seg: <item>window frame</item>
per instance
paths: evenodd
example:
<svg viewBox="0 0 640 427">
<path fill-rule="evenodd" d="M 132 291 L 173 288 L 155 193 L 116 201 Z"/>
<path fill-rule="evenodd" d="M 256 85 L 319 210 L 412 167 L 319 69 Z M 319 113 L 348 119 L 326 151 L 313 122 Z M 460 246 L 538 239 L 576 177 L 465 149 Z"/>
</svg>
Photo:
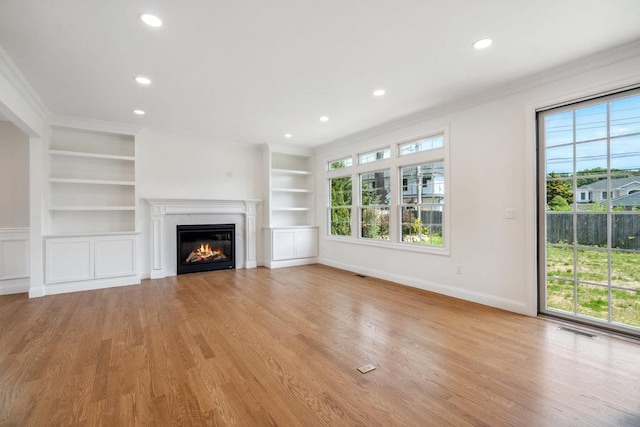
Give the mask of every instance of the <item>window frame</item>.
<svg viewBox="0 0 640 427">
<path fill-rule="evenodd" d="M 442 245 L 425 244 L 416 242 L 404 241 L 404 236 L 402 228 L 405 224 L 403 222 L 403 213 L 405 208 L 421 208 L 436 205 L 441 206 L 441 221 L 440 226 L 442 229 L 441 234 L 444 235 L 444 213 L 448 210 L 446 205 L 444 202 L 447 192 L 448 184 L 445 177 L 445 171 L 444 159 L 443 159 L 404 165 L 398 167 L 398 171 L 399 179 L 404 181 L 403 168 L 409 168 L 437 164 L 442 163 L 443 171 L 442 177 L 443 179 L 443 195 L 438 204 L 431 203 L 427 204 L 423 203 L 404 203 L 404 191 L 398 195 L 402 197 L 400 197 L 397 204 L 399 220 L 399 243 L 407 245 L 417 245 L 435 248 L 440 248 L 444 246 L 444 239 Z M 429 185 L 424 183 L 424 176 L 420 181 L 416 181 L 417 192 L 422 193 L 423 189 Z M 430 227 L 434 226 L 430 221 L 429 226 Z M 427 209 L 433 213 L 434 209 Z M 433 183 L 435 192 L 435 180 Z"/>
<path fill-rule="evenodd" d="M 358 238 L 377 241 L 379 240 L 386 241 L 391 239 L 391 222 L 389 216 L 389 239 L 368 237 L 363 236 L 362 232 L 364 224 L 363 216 L 365 209 L 374 209 L 382 211 L 385 210 L 390 214 L 392 205 L 391 199 L 393 192 L 391 185 L 391 180 L 392 170 L 389 168 L 384 168 L 382 169 L 378 169 L 371 171 L 362 172 L 358 174 L 358 192 L 359 196 L 358 201 Z M 388 203 L 364 204 L 363 195 L 364 190 L 363 185 L 363 176 L 369 174 L 386 173 L 388 172 L 389 183 L 388 187 L 389 191 Z M 386 181 L 386 175 L 382 178 Z"/>
<path fill-rule="evenodd" d="M 344 174 L 345 170 L 343 168 L 331 170 L 334 171 L 344 172 L 340 175 L 327 178 L 328 199 L 327 212 L 327 235 L 334 238 L 350 238 L 353 234 L 353 211 L 354 207 L 353 182 L 353 176 L 350 174 Z M 347 178 L 351 179 L 351 205 L 333 206 L 332 195 L 332 180 L 340 179 Z M 350 215 L 350 229 L 351 235 L 332 234 L 332 216 L 331 214 L 332 210 L 337 208 L 345 208 L 349 209 Z"/>
<path fill-rule="evenodd" d="M 448 124 L 441 127 L 433 128 L 429 131 L 403 137 L 391 143 L 371 143 L 368 147 L 360 146 L 353 150 L 339 152 L 335 151 L 329 157 L 334 158 L 344 158 L 350 155 L 356 160 L 351 167 L 326 171 L 325 176 L 326 181 L 325 206 L 331 207 L 330 179 L 341 177 L 350 174 L 352 178 L 352 189 L 351 236 L 337 236 L 331 234 L 330 217 L 326 221 L 328 228 L 323 237 L 328 240 L 384 248 L 409 252 L 416 252 L 447 256 L 451 256 L 451 210 L 449 201 L 451 197 L 450 174 L 450 141 Z M 400 171 L 402 167 L 420 164 L 437 162 L 442 160 L 444 167 L 444 176 L 445 188 L 443 200 L 444 208 L 442 219 L 442 231 L 443 237 L 442 246 L 424 245 L 401 241 L 401 222 L 400 208 L 402 200 L 402 181 L 400 177 Z M 390 175 L 389 234 L 389 240 L 365 238 L 360 237 L 360 213 L 362 207 L 360 201 L 360 174 L 384 170 L 389 169 Z M 431 138 L 442 134 L 444 141 L 443 147 L 400 155 L 400 146 L 410 141 Z M 390 158 L 359 164 L 359 155 L 383 150 L 390 147 Z M 330 216 L 330 209 L 325 211 Z"/>
</svg>

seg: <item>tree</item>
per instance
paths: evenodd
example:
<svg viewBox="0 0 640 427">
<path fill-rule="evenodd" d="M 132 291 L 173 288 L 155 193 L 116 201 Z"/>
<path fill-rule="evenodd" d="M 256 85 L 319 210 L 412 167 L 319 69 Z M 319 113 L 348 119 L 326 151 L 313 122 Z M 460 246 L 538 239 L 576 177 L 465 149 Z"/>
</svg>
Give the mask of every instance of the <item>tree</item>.
<svg viewBox="0 0 640 427">
<path fill-rule="evenodd" d="M 570 205 L 568 203 L 562 196 L 558 195 L 556 195 L 548 204 L 549 208 L 554 211 L 571 211 L 572 209 Z"/>
<path fill-rule="evenodd" d="M 351 208 L 347 207 L 352 205 L 352 181 L 351 177 L 331 179 L 331 235 L 351 236 Z"/>
<path fill-rule="evenodd" d="M 556 180 L 561 176 L 552 172 L 550 175 L 551 180 L 547 180 L 547 203 L 550 203 L 556 196 L 560 196 L 569 204 L 573 203 L 574 198 L 572 188 L 572 181 Z"/>
</svg>

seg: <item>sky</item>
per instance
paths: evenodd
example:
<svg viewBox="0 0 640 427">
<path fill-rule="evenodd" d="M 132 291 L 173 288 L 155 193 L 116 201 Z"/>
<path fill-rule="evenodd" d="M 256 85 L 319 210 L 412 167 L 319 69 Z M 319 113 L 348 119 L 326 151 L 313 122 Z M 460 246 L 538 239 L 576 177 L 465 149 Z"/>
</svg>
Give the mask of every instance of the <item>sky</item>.
<svg viewBox="0 0 640 427">
<path fill-rule="evenodd" d="M 546 150 L 546 173 L 573 173 L 573 151 L 575 145 L 576 163 L 576 171 L 599 167 L 607 169 L 607 145 L 610 144 L 610 168 L 631 171 L 640 171 L 640 94 L 582 108 L 546 115 L 544 135 Z M 606 126 L 608 114 L 610 126 Z"/>
</svg>

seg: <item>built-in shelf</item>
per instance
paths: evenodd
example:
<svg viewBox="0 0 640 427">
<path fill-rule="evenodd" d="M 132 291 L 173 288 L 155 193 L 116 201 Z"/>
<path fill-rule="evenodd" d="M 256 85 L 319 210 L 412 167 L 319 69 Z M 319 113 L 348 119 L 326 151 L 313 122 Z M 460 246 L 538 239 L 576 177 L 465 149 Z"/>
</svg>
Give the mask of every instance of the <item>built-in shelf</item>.
<svg viewBox="0 0 640 427">
<path fill-rule="evenodd" d="M 312 175 L 312 172 L 308 170 L 285 169 L 280 168 L 274 168 L 276 169 L 272 169 L 272 173 L 288 174 L 299 175 Z"/>
<path fill-rule="evenodd" d="M 49 150 L 49 154 L 59 156 L 79 157 L 84 158 L 104 159 L 113 160 L 131 161 L 135 161 L 135 157 L 131 156 L 113 155 L 107 154 L 91 153 L 75 151 L 54 150 Z"/>
<path fill-rule="evenodd" d="M 309 211 L 312 209 L 308 207 L 277 207 L 272 209 L 274 211 L 280 211 L 284 212 L 288 211 L 292 212 L 297 211 Z"/>
<path fill-rule="evenodd" d="M 265 266 L 272 268 L 306 264 L 316 262 L 317 252 L 317 230 L 314 219 L 314 180 L 313 153 L 309 150 L 292 147 L 265 145 L 264 149 L 265 181 L 265 193 L 267 197 L 265 205 L 265 226 L 264 230 L 265 254 Z"/>
<path fill-rule="evenodd" d="M 106 180 L 80 179 L 59 178 L 50 178 L 49 182 L 53 183 L 68 184 L 77 184 L 100 185 L 113 185 L 130 186 L 134 186 L 137 184 L 133 181 L 128 181 Z"/>
<path fill-rule="evenodd" d="M 301 188 L 273 188 L 272 191 L 275 192 L 283 192 L 302 193 L 309 193 L 313 192 L 309 189 Z"/>
<path fill-rule="evenodd" d="M 46 233 L 52 235 L 72 235 L 79 233 L 135 232 L 136 225 L 135 138 L 132 134 L 99 131 L 53 126 L 48 153 L 48 172 L 49 192 L 48 203 L 49 219 Z"/>
<path fill-rule="evenodd" d="M 47 161 L 48 192 L 46 196 L 47 216 L 43 225 L 44 237 L 44 294 L 51 294 L 141 283 L 137 258 L 139 234 L 136 230 L 136 172 L 135 137 L 132 131 L 119 127 L 112 132 L 101 130 L 52 125 Z"/>
<path fill-rule="evenodd" d="M 85 211 L 135 211 L 135 206 L 53 206 L 48 209 L 51 211 L 76 211 L 80 212 Z"/>
</svg>

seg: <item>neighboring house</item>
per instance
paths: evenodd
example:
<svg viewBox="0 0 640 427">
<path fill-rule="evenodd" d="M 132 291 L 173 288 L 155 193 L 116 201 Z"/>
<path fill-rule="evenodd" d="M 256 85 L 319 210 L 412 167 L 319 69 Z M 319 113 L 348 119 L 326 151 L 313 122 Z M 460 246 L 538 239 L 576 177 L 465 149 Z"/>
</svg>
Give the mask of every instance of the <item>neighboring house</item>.
<svg viewBox="0 0 640 427">
<path fill-rule="evenodd" d="M 579 203 L 590 203 L 606 201 L 610 199 L 614 200 L 622 197 L 640 192 L 640 177 L 636 176 L 623 178 L 611 179 L 611 188 L 610 193 L 607 188 L 607 180 L 605 179 L 578 187 L 578 192 L 576 202 Z"/>
<path fill-rule="evenodd" d="M 612 208 L 616 208 L 626 210 L 640 209 L 640 191 L 636 191 L 628 195 L 617 198 L 612 200 Z"/>
<path fill-rule="evenodd" d="M 444 197 L 444 178 L 441 174 L 424 174 L 414 175 L 403 178 L 402 182 L 403 198 L 403 203 L 412 203 L 437 205 L 441 204 Z M 433 206 L 431 210 L 442 210 L 442 206 Z"/>
</svg>

